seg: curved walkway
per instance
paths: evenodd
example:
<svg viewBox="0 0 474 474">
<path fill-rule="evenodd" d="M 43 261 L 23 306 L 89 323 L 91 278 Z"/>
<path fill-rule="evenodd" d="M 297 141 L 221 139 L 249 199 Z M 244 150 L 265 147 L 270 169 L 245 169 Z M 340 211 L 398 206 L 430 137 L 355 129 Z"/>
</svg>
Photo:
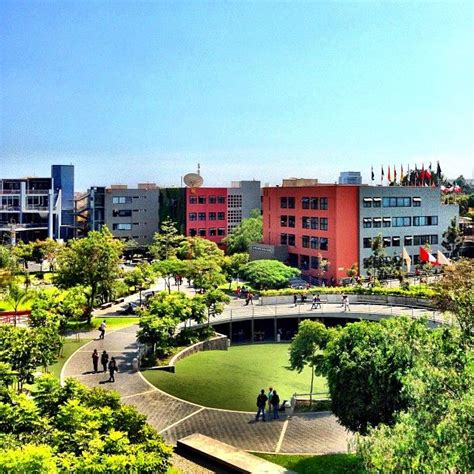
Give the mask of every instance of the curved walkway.
<svg viewBox="0 0 474 474">
<path fill-rule="evenodd" d="M 217 439 L 243 450 L 276 453 L 322 454 L 347 451 L 347 444 L 350 436 L 344 428 L 338 424 L 335 417 L 329 413 L 293 416 L 274 421 L 254 423 L 254 413 L 223 410 L 204 407 L 178 399 L 161 391 L 147 382 L 140 373 L 132 371 L 131 363 L 138 350 L 135 335 L 138 326 L 135 325 L 107 333 L 104 340 L 94 340 L 83 346 L 70 357 L 62 369 L 61 378 L 72 377 L 91 387 L 99 386 L 120 392 L 123 402 L 134 406 L 148 417 L 148 422 L 158 430 L 169 443 L 175 445 L 177 440 L 190 434 L 197 432 Z M 117 359 L 119 370 L 115 383 L 108 383 L 108 374 L 100 373 L 91 373 L 92 365 L 91 355 L 94 348 L 100 352 L 105 350 Z"/>
</svg>

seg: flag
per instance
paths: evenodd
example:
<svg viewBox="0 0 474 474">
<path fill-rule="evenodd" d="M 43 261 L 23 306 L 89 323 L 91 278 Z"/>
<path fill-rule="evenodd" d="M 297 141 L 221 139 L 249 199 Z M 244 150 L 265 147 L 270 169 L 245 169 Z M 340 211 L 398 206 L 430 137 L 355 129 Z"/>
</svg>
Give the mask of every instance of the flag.
<svg viewBox="0 0 474 474">
<path fill-rule="evenodd" d="M 403 247 L 402 254 L 402 259 L 404 260 L 407 270 L 408 273 L 410 273 L 411 269 L 411 259 L 405 247 Z"/>
<path fill-rule="evenodd" d="M 403 165 L 401 165 L 400 178 L 400 184 L 403 184 L 404 175 L 403 170 Z"/>
<path fill-rule="evenodd" d="M 437 261 L 439 265 L 450 265 L 451 263 L 451 262 L 439 249 L 437 252 Z"/>
<path fill-rule="evenodd" d="M 371 180 L 374 181 L 375 175 L 374 176 L 373 165 L 371 168 Z"/>
<path fill-rule="evenodd" d="M 383 164 L 381 167 L 381 182 L 383 182 L 384 178 L 384 173 Z"/>
<path fill-rule="evenodd" d="M 422 168 L 420 176 L 421 185 L 423 186 L 424 184 L 425 179 L 425 175 L 424 162 L 422 165 Z"/>
<path fill-rule="evenodd" d="M 431 161 L 429 167 L 429 169 L 428 167 L 425 171 L 425 175 L 426 179 L 430 181 L 432 176 L 431 167 Z"/>
<path fill-rule="evenodd" d="M 395 164 L 393 168 L 394 172 L 394 181 L 396 184 L 397 180 L 397 172 Z"/>
<path fill-rule="evenodd" d="M 437 169 L 436 173 L 437 177 L 437 184 L 439 185 L 441 182 L 442 177 L 441 176 L 442 172 L 440 167 L 439 160 L 437 163 Z"/>
<path fill-rule="evenodd" d="M 419 172 L 417 168 L 417 166 L 415 163 L 414 179 L 414 185 L 417 186 L 418 184 Z"/>
<path fill-rule="evenodd" d="M 434 265 L 437 265 L 438 263 L 436 258 L 423 247 L 421 246 L 419 247 L 420 255 L 420 260 L 428 262 Z"/>
<path fill-rule="evenodd" d="M 390 166 L 388 166 L 388 170 L 387 177 L 389 183 L 391 183 L 391 177 Z"/>
</svg>

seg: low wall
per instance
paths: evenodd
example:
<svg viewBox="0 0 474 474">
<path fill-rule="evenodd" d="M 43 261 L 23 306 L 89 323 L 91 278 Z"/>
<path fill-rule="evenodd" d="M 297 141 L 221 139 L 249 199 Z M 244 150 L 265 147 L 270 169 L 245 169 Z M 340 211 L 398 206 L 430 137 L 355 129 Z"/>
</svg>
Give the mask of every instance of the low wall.
<svg viewBox="0 0 474 474">
<path fill-rule="evenodd" d="M 410 307 L 416 307 L 430 309 L 435 309 L 432 302 L 430 299 L 392 295 L 357 294 L 347 293 L 350 303 L 376 304 L 391 305 Z M 282 295 L 280 296 L 261 296 L 258 304 L 265 305 L 292 304 L 294 301 L 294 295 Z M 342 294 L 327 294 L 321 293 L 320 295 L 322 303 L 336 304 L 341 302 L 342 298 Z M 307 295 L 306 303 L 311 303 L 313 293 L 308 292 Z M 301 296 L 298 293 L 298 304 L 301 300 Z"/>
<path fill-rule="evenodd" d="M 210 350 L 223 350 L 227 351 L 230 344 L 230 340 L 224 335 L 219 335 L 211 339 L 197 343 L 187 347 L 171 358 L 171 359 L 168 365 L 160 366 L 155 366 L 146 370 L 162 370 L 174 373 L 175 371 L 175 367 L 177 362 L 193 354 L 198 352 Z"/>
</svg>

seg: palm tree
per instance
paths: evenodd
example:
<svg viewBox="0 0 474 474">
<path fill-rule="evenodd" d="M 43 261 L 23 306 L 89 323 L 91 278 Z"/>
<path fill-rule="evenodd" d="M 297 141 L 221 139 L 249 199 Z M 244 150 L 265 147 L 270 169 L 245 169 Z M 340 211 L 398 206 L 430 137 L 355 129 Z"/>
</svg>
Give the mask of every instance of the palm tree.
<svg viewBox="0 0 474 474">
<path fill-rule="evenodd" d="M 22 303 L 24 303 L 30 299 L 31 299 L 31 295 L 30 291 L 26 288 L 22 287 L 13 281 L 8 287 L 8 288 L 5 300 L 11 305 L 15 313 L 14 316 L 14 325 L 16 326 L 17 323 L 18 309 Z"/>
</svg>

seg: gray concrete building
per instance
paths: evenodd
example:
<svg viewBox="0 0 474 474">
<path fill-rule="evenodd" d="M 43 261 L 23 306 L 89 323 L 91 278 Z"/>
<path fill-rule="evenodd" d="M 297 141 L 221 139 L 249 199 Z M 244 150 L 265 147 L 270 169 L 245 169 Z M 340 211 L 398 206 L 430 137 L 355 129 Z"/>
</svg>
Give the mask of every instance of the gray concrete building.
<svg viewBox="0 0 474 474">
<path fill-rule="evenodd" d="M 445 251 L 441 244 L 443 239 L 442 235 L 448 227 L 452 219 L 459 216 L 459 209 L 457 205 L 445 205 L 441 203 L 440 189 L 432 187 L 413 187 L 361 186 L 359 192 L 359 266 L 361 275 L 367 275 L 367 259 L 372 255 L 371 244 L 373 239 L 378 235 L 382 235 L 387 256 L 400 256 L 404 246 L 412 260 L 412 265 L 419 263 L 419 247 L 427 243 L 431 246 L 432 253 L 436 255 L 437 250 Z"/>
<path fill-rule="evenodd" d="M 253 181 L 245 181 L 231 182 L 231 185 L 228 189 L 228 224 L 227 234 L 240 224 L 241 220 L 250 217 L 251 212 L 253 209 L 257 209 L 261 210 L 261 185 L 260 181 L 251 180 Z"/>
<path fill-rule="evenodd" d="M 159 188 L 153 183 L 138 184 L 138 188 L 129 188 L 125 185 L 113 185 L 105 189 L 104 212 L 104 222 L 109 228 L 114 236 L 123 240 L 128 240 L 132 239 L 140 245 L 148 245 L 152 243 L 154 234 L 159 230 Z"/>
</svg>

